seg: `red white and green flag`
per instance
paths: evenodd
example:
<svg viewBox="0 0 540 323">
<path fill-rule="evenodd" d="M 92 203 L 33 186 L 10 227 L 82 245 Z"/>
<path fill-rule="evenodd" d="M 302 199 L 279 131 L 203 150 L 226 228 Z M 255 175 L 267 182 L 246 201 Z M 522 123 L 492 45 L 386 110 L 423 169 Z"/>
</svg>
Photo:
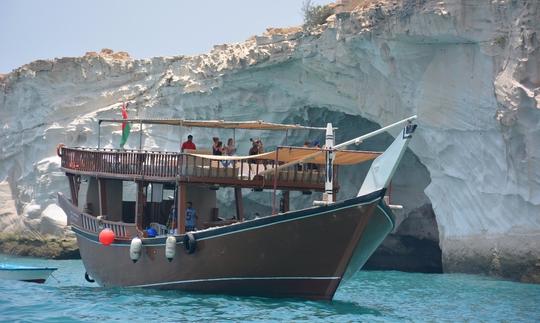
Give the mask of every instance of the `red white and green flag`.
<svg viewBox="0 0 540 323">
<path fill-rule="evenodd" d="M 120 147 L 122 150 L 129 136 L 131 127 L 131 124 L 127 122 L 122 122 L 122 135 L 120 143 Z M 121 111 L 123 120 L 124 119 L 128 119 L 127 108 L 128 104 L 123 102 L 122 106 L 122 110 Z"/>
</svg>

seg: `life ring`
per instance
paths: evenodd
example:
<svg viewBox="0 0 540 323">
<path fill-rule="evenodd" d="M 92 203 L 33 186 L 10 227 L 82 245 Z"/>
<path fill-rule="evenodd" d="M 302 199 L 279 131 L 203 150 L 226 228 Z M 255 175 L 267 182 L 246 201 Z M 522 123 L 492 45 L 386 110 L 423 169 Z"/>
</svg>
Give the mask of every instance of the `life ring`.
<svg viewBox="0 0 540 323">
<path fill-rule="evenodd" d="M 91 279 L 87 272 L 86 271 L 84 277 L 87 282 L 93 283 L 96 281 L 92 279 Z"/>
<path fill-rule="evenodd" d="M 56 152 L 59 157 L 62 157 L 61 150 L 62 152 L 63 147 L 65 147 L 65 144 L 61 143 L 57 145 L 56 148 Z"/>
<path fill-rule="evenodd" d="M 184 247 L 186 251 L 188 254 L 192 254 L 195 252 L 196 248 L 196 240 L 193 234 L 188 232 L 184 237 L 183 240 Z"/>
</svg>

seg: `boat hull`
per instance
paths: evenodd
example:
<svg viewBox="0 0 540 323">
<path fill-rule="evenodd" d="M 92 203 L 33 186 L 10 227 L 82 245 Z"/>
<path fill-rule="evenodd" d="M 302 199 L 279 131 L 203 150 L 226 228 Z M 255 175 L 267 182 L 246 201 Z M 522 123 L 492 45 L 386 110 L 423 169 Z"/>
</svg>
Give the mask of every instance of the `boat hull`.
<svg viewBox="0 0 540 323">
<path fill-rule="evenodd" d="M 12 266 L 2 265 L 0 268 L 0 279 L 9 280 L 16 280 L 28 282 L 40 283 L 44 283 L 47 279 L 57 268 L 41 267 Z"/>
<path fill-rule="evenodd" d="M 181 290 L 201 292 L 276 297 L 298 297 L 312 299 L 331 299 L 346 274 L 351 275 L 359 269 L 378 245 L 372 241 L 381 241 L 393 227 L 392 215 L 382 202 L 383 191 L 326 206 L 307 209 L 249 221 L 224 227 L 195 232 L 196 250 L 191 254 L 187 253 L 182 242 L 183 236 L 177 236 L 174 258 L 170 262 L 165 256 L 165 237 L 144 240 L 140 259 L 135 264 L 129 257 L 129 240 L 116 241 L 110 246 L 100 245 L 97 235 L 86 231 L 72 223 L 72 227 L 77 236 L 81 256 L 88 274 L 103 286 L 123 286 Z M 371 227 L 371 231 L 366 236 L 366 229 Z M 383 225 L 373 226 L 374 221 Z M 365 236 L 372 242 L 367 244 Z"/>
</svg>

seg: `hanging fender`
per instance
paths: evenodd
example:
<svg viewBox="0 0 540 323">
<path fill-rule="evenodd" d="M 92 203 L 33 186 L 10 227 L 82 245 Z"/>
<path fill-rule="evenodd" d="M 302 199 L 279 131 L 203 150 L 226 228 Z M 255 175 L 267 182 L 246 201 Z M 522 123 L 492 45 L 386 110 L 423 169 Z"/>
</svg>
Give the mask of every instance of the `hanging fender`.
<svg viewBox="0 0 540 323">
<path fill-rule="evenodd" d="M 186 251 L 188 254 L 192 254 L 195 252 L 196 248 L 196 240 L 194 236 L 191 232 L 189 232 L 185 234 L 183 240 L 184 247 Z"/>
<path fill-rule="evenodd" d="M 131 240 L 129 252 L 130 256 L 130 259 L 135 263 L 137 262 L 141 255 L 142 245 L 142 241 L 140 238 L 136 237 Z"/>
<path fill-rule="evenodd" d="M 167 237 L 165 245 L 165 255 L 169 262 L 171 262 L 175 255 L 176 242 L 176 238 L 172 235 Z"/>
</svg>

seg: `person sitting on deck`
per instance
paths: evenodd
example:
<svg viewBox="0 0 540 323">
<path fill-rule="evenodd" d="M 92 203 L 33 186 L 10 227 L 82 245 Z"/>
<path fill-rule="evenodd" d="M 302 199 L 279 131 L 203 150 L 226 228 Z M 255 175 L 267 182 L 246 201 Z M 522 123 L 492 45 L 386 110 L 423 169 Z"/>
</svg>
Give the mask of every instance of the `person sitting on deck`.
<svg viewBox="0 0 540 323">
<path fill-rule="evenodd" d="M 220 141 L 218 141 L 216 145 L 212 148 L 213 152 L 213 155 L 223 155 L 223 143 Z"/>
<path fill-rule="evenodd" d="M 185 223 L 186 227 L 186 232 L 196 230 L 196 221 L 197 217 L 195 209 L 192 206 L 192 202 L 187 202 L 186 213 L 186 219 Z"/>
<path fill-rule="evenodd" d="M 219 137 L 213 137 L 212 140 L 213 141 L 212 148 L 212 154 L 215 155 L 216 155 L 216 151 L 218 150 Z"/>
<path fill-rule="evenodd" d="M 262 154 L 264 153 L 264 148 L 261 139 L 257 138 L 254 141 L 251 137 L 249 141 L 252 141 L 252 146 L 249 151 L 249 155 L 253 155 Z M 267 161 L 265 160 L 251 159 L 247 162 L 252 163 L 258 164 L 262 163 L 264 167 L 265 171 L 267 167 Z"/>
<path fill-rule="evenodd" d="M 249 155 L 255 155 L 259 154 L 259 149 L 258 140 L 253 140 L 251 137 L 250 140 L 252 142 L 252 146 L 249 150 Z M 257 160 L 253 159 L 249 159 L 249 163 L 251 164 L 253 163 L 257 163 Z"/>
<path fill-rule="evenodd" d="M 189 149 L 194 150 L 196 149 L 196 145 L 194 144 L 192 140 L 193 140 L 193 136 L 191 134 L 187 136 L 187 141 L 183 142 L 181 146 L 181 152 L 184 152 L 185 149 Z"/>
<path fill-rule="evenodd" d="M 229 156 L 233 156 L 236 152 L 236 148 L 235 147 L 233 138 L 229 138 L 227 142 L 227 145 L 223 148 L 223 152 L 227 155 Z"/>
</svg>

